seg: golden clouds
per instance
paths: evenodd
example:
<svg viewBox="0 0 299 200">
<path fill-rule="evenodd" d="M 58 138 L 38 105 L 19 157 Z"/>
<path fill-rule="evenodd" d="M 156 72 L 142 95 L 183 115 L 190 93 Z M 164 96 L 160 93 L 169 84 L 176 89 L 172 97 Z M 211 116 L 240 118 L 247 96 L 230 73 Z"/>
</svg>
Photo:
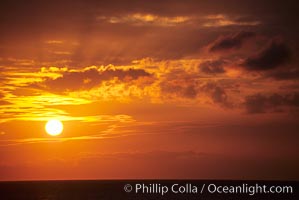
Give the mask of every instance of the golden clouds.
<svg viewBox="0 0 299 200">
<path fill-rule="evenodd" d="M 6 88 L 9 92 L 5 92 L 2 99 L 10 105 L 1 105 L 2 113 L 14 113 L 2 116 L 8 120 L 14 119 L 31 120 L 44 120 L 58 115 L 63 120 L 84 120 L 88 121 L 92 120 L 92 116 L 76 117 L 69 115 L 66 111 L 51 106 L 70 105 L 86 105 L 94 102 L 105 101 L 115 101 L 131 103 L 137 100 L 148 100 L 152 103 L 164 103 L 171 102 L 181 105 L 188 105 L 193 104 L 194 106 L 205 105 L 217 105 L 223 107 L 231 107 L 240 103 L 238 97 L 240 84 L 245 88 L 248 83 L 252 78 L 251 76 L 240 78 L 240 74 L 238 69 L 229 67 L 231 61 L 224 61 L 197 59 L 186 59 L 158 61 L 148 58 L 140 60 L 135 60 L 131 65 L 121 66 L 114 65 L 102 66 L 94 66 L 72 69 L 65 67 L 42 67 L 39 72 L 35 73 L 29 72 L 15 73 L 7 73 L 7 79 L 2 88 Z M 208 69 L 218 70 L 218 63 L 227 70 L 217 73 L 212 73 L 201 70 L 203 66 L 211 65 Z"/>
<path fill-rule="evenodd" d="M 237 19 L 242 17 L 239 17 L 235 19 L 234 19 L 222 14 L 217 14 L 219 15 L 207 15 L 205 18 L 208 20 L 202 25 L 205 27 L 215 27 L 232 26 L 256 26 L 261 24 L 261 22 L 256 20 L 244 21 L 238 21 Z"/>
<path fill-rule="evenodd" d="M 200 27 L 210 28 L 230 26 L 256 26 L 261 24 L 261 22 L 257 20 L 253 19 L 245 21 L 241 20 L 243 16 L 237 16 L 231 17 L 224 14 L 202 15 L 193 15 L 171 16 L 166 16 L 154 14 L 146 13 L 133 13 L 133 14 L 114 16 L 98 16 L 97 19 L 99 21 L 105 21 L 112 24 L 126 24 L 136 26 L 147 26 L 145 25 L 161 26 L 168 27 L 166 26 L 186 25 L 190 25 Z"/>
<path fill-rule="evenodd" d="M 87 90 L 98 86 L 104 81 L 114 81 L 112 80 L 123 82 L 130 82 L 133 80 L 139 79 L 141 77 L 150 77 L 151 74 L 142 69 L 133 69 L 129 68 L 128 70 L 107 68 L 105 71 L 100 68 L 92 67 L 94 68 L 86 68 L 80 71 L 76 70 L 71 70 L 63 73 L 62 76 L 55 79 L 46 79 L 44 83 L 40 85 L 40 86 L 50 90 L 59 92 L 79 90 Z"/>
<path fill-rule="evenodd" d="M 178 106 L 211 107 L 240 110 L 245 110 L 244 103 L 247 97 L 256 93 L 278 93 L 280 89 L 277 82 L 268 82 L 266 72 L 255 73 L 255 70 L 249 70 L 242 66 L 250 54 L 252 49 L 260 49 L 260 44 L 267 44 L 267 40 L 272 41 L 258 36 L 254 31 L 240 31 L 216 37 L 191 56 L 169 59 L 157 59 L 150 57 L 134 60 L 128 64 L 118 64 L 82 66 L 73 67 L 67 66 L 59 67 L 55 65 L 39 65 L 51 67 L 40 67 L 37 71 L 36 66 L 39 62 L 33 60 L 27 69 L 14 66 L 6 68 L 0 78 L 1 97 L 0 108 L 2 114 L 1 121 L 18 120 L 43 120 L 57 116 L 62 120 L 96 121 L 98 116 L 102 115 L 101 108 L 97 107 L 98 112 L 84 115 L 77 112 L 75 116 L 66 111 L 64 106 L 73 106 L 82 109 L 93 103 L 116 101 L 133 105 L 137 101 L 145 101 L 151 104 L 165 104 L 172 103 Z M 270 57 L 283 53 L 281 46 L 273 45 L 260 52 L 261 56 L 254 60 L 264 65 L 268 63 Z M 162 20 L 150 15 L 133 15 L 134 19 L 147 23 Z M 22 63 L 23 59 L 10 59 L 15 63 Z M 280 62 L 274 69 L 282 67 L 286 62 Z M 293 80 L 279 84 L 287 87 Z M 224 16 L 212 16 L 210 20 L 219 19 Z M 251 39 L 250 48 L 246 49 L 246 42 Z M 49 42 L 49 44 L 62 44 L 59 42 Z M 296 104 L 285 104 L 296 108 Z M 177 19 L 179 23 L 182 19 Z"/>
<path fill-rule="evenodd" d="M 126 71 L 117 67 L 114 68 L 110 66 L 106 67 L 102 66 L 100 67 L 92 66 L 81 69 L 69 69 L 65 67 L 61 68 L 55 67 L 42 67 L 39 72 L 6 72 L 6 77 L 1 87 L 5 92 L 1 93 L 1 103 L 0 107 L 1 117 L 1 122 L 13 120 L 24 120 L 43 121 L 51 118 L 55 118 L 66 121 L 72 120 L 89 121 L 103 121 L 98 115 L 86 116 L 72 116 L 63 110 L 56 107 L 62 105 L 72 105 L 72 106 L 89 104 L 96 101 L 114 98 L 127 100 L 133 94 L 140 95 L 141 90 L 139 86 L 148 84 L 146 77 L 151 75 L 144 70 L 128 68 Z M 138 78 L 145 76 L 141 81 L 138 87 Z M 69 86 L 74 85 L 71 91 Z M 61 93 L 56 93 L 59 91 L 64 91 Z M 95 92 L 96 96 L 91 94 Z"/>
<path fill-rule="evenodd" d="M 60 40 L 48 40 L 44 42 L 47 44 L 63 44 L 64 42 Z"/>
<path fill-rule="evenodd" d="M 17 96 L 12 94 L 6 95 L 3 99 L 11 104 L 0 107 L 0 111 L 2 112 L 1 121 L 18 120 L 31 120 L 35 121 L 46 120 L 53 118 L 58 118 L 62 120 L 69 120 L 74 119 L 64 111 L 55 108 L 51 108 L 50 106 L 61 105 L 80 105 L 90 103 L 88 100 L 80 98 L 74 98 L 61 95 L 57 95 L 43 92 L 39 91 L 39 93 L 26 96 L 20 94 Z"/>
<path fill-rule="evenodd" d="M 124 16 L 120 16 L 110 17 L 100 16 L 96 18 L 99 20 L 104 20 L 110 23 L 115 24 L 122 23 L 126 23 L 137 26 L 146 25 L 166 26 L 173 26 L 186 23 L 190 18 L 186 16 L 182 16 L 168 17 L 150 14 L 136 13 L 128 15 Z"/>
</svg>

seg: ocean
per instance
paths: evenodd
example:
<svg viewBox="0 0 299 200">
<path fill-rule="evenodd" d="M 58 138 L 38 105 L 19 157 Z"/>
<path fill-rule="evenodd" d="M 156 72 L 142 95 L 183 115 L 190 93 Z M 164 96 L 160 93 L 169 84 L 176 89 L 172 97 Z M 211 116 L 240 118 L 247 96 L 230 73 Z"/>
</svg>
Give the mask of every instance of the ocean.
<svg viewBox="0 0 299 200">
<path fill-rule="evenodd" d="M 4 181 L 0 182 L 0 199 L 3 200 L 101 200 L 112 199 L 110 200 L 155 199 L 169 199 L 173 200 L 182 199 L 186 200 L 191 199 L 215 200 L 220 199 L 236 199 L 240 200 L 245 199 L 278 199 L 287 200 L 298 199 L 298 181 L 234 181 L 212 180 L 124 180 L 59 180 L 51 181 Z"/>
</svg>

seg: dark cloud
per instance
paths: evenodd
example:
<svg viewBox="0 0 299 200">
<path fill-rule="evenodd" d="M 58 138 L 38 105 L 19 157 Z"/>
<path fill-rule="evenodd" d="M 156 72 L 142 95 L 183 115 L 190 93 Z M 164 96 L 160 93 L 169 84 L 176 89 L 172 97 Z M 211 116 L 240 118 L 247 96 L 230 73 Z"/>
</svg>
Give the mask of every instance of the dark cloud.
<svg viewBox="0 0 299 200">
<path fill-rule="evenodd" d="M 245 106 L 248 113 L 255 113 L 276 112 L 280 112 L 284 111 L 288 108 L 292 107 L 293 108 L 298 108 L 299 106 L 299 92 L 285 95 L 275 94 L 269 95 L 257 94 L 245 97 Z"/>
<path fill-rule="evenodd" d="M 209 50 L 212 52 L 227 50 L 233 49 L 237 49 L 241 47 L 246 40 L 251 38 L 255 36 L 256 34 L 253 32 L 242 31 L 235 34 L 223 37 L 218 38 L 211 46 Z"/>
<path fill-rule="evenodd" d="M 293 11 L 295 7 L 292 3 L 284 4 L 273 2 L 269 5 L 268 1 L 246 0 L 241 4 L 236 0 L 227 0 L 224 7 L 220 0 L 203 1 L 191 0 L 182 1 L 178 0 L 152 1 L 140 0 L 112 0 L 108 1 L 86 0 L 75 0 L 47 1 L 29 0 L 25 2 L 20 2 L 16 0 L 4 0 L 1 4 L 0 10 L 2 16 L 0 25 L 1 33 L 0 41 L 2 45 L 0 51 L 1 57 L 20 57 L 33 58 L 40 61 L 55 62 L 59 59 L 70 61 L 69 66 L 83 66 L 107 64 L 127 64 L 132 60 L 150 57 L 161 59 L 175 59 L 193 55 L 210 41 L 221 35 L 227 34 L 228 28 L 221 25 L 216 27 L 201 27 L 205 23 L 210 21 L 207 16 L 214 15 L 223 15 L 225 20 L 231 20 L 243 23 L 255 21 L 261 22 L 261 26 L 269 32 L 273 32 L 272 27 L 278 27 L 274 23 L 279 22 L 279 30 L 284 29 L 295 34 L 297 31 L 290 31 L 282 25 L 295 23 L 292 17 L 297 15 Z M 155 27 L 151 26 L 133 26 L 129 23 L 117 24 L 102 19 L 126 18 L 132 14 L 153 15 L 159 18 L 180 16 L 188 18 L 187 22 L 176 26 Z M 259 26 L 245 28 L 247 30 L 228 37 L 218 44 L 222 49 L 238 48 L 251 33 L 259 30 Z M 45 46 L 44 41 L 53 39 L 74 42 L 78 45 L 76 46 L 64 44 L 61 50 L 69 50 L 70 55 L 59 55 L 51 53 Z M 228 31 L 239 31 L 240 27 L 230 27 Z M 267 23 L 270 18 L 273 26 L 264 27 Z"/>
<path fill-rule="evenodd" d="M 135 80 L 141 77 L 147 77 L 151 76 L 151 74 L 142 69 L 133 69 L 125 70 L 119 69 L 111 70 L 113 69 L 108 69 L 104 71 L 99 71 L 96 69 L 89 69 L 85 71 L 71 72 L 65 72 L 62 77 L 55 79 L 48 79 L 43 83 L 50 89 L 56 91 L 68 91 L 84 89 L 89 89 L 98 85 L 103 81 L 110 80 L 116 78 L 121 81 L 126 81 Z"/>
<path fill-rule="evenodd" d="M 290 70 L 278 71 L 277 71 L 267 74 L 266 77 L 270 77 L 275 79 L 278 80 L 298 80 L 299 78 L 299 69 L 288 69 Z"/>
<path fill-rule="evenodd" d="M 221 60 L 217 60 L 213 61 L 207 61 L 200 64 L 199 67 L 202 72 L 209 74 L 215 74 L 224 73 L 225 71 L 224 67 L 223 67 L 226 63 L 225 61 Z"/>
<path fill-rule="evenodd" d="M 163 81 L 160 85 L 161 90 L 163 94 L 169 94 L 174 95 L 178 97 L 181 97 L 193 99 L 197 97 L 198 91 L 196 84 L 192 83 L 186 83 L 183 81 Z"/>
<path fill-rule="evenodd" d="M 232 103 L 229 101 L 228 96 L 224 88 L 219 86 L 218 84 L 211 82 L 210 82 L 206 84 L 202 87 L 202 90 L 208 93 L 212 99 L 214 103 L 218 104 L 224 107 L 232 107 Z"/>
<path fill-rule="evenodd" d="M 53 16 L 58 15 L 57 17 L 61 17 L 61 15 L 69 15 L 73 14 L 72 11 L 79 11 L 74 14 L 78 15 L 82 13 L 85 14 L 97 11 L 104 15 L 120 15 L 130 13 L 144 13 L 163 14 L 164 16 L 183 15 L 194 15 L 199 13 L 208 14 L 228 12 L 236 14 L 240 14 L 243 13 L 246 17 L 248 12 L 256 14 L 265 14 L 278 12 L 283 16 L 295 12 L 296 1 L 292 0 L 286 0 L 282 5 L 281 3 L 268 0 L 262 2 L 257 0 L 245 0 L 241 5 L 238 0 L 227 0 L 224 7 L 222 0 L 199 1 L 197 0 L 187 0 L 183 1 L 179 0 L 150 1 L 146 0 L 104 0 L 100 1 L 96 0 L 76 0 L 75 2 L 71 0 L 54 0 L 41 2 L 37 0 L 29 0 L 25 2 L 20 2 L 17 0 L 3 0 L 2 2 L 1 11 L 6 11 L 5 14 L 15 14 L 19 12 L 22 16 L 26 14 L 26 11 L 35 11 L 35 14 L 44 12 L 49 16 L 54 9 Z M 36 9 L 39 6 L 41 10 Z M 47 8 L 51 8 L 52 10 L 47 10 Z"/>
<path fill-rule="evenodd" d="M 282 42 L 278 40 L 272 40 L 267 46 L 255 55 L 246 59 L 243 64 L 247 70 L 268 70 L 273 69 L 288 62 L 290 60 L 291 54 L 290 50 L 287 45 Z"/>
<path fill-rule="evenodd" d="M 230 108 L 234 105 L 230 102 L 227 94 L 225 88 L 221 87 L 219 84 L 212 82 L 201 83 L 190 79 L 184 80 L 168 81 L 164 81 L 160 84 L 161 92 L 165 95 L 164 98 L 173 98 L 173 96 L 186 98 L 193 99 L 198 98 L 199 95 L 203 95 L 206 96 L 212 100 L 212 102 L 223 107 Z"/>
</svg>

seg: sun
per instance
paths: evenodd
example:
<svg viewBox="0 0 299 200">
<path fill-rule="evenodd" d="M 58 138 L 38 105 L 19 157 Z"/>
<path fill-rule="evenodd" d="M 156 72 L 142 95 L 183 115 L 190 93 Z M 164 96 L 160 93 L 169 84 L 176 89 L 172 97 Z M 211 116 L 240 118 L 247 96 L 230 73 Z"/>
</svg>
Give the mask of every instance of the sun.
<svg viewBox="0 0 299 200">
<path fill-rule="evenodd" d="M 45 128 L 46 131 L 49 135 L 54 136 L 60 135 L 63 130 L 63 125 L 61 121 L 54 119 L 52 120 L 50 120 L 46 123 Z"/>
</svg>

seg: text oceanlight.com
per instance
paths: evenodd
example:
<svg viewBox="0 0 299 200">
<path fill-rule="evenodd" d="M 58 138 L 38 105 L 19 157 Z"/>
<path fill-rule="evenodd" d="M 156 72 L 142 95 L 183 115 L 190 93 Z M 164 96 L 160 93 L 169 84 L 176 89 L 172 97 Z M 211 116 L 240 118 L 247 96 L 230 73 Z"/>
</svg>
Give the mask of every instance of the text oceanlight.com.
<svg viewBox="0 0 299 200">
<path fill-rule="evenodd" d="M 183 184 L 179 184 L 175 183 L 171 185 L 165 185 L 158 183 L 147 184 L 139 183 L 134 184 L 126 184 L 124 187 L 125 192 L 133 192 L 137 194 L 157 194 L 164 195 L 168 193 L 181 194 L 201 194 L 205 193 L 216 194 L 246 194 L 250 195 L 261 194 L 279 194 L 283 193 L 288 194 L 293 194 L 293 187 L 285 185 L 286 186 L 269 186 L 262 184 L 249 184 L 245 183 L 238 185 L 218 185 L 213 183 L 209 184 L 196 185 L 189 183 Z"/>
</svg>

